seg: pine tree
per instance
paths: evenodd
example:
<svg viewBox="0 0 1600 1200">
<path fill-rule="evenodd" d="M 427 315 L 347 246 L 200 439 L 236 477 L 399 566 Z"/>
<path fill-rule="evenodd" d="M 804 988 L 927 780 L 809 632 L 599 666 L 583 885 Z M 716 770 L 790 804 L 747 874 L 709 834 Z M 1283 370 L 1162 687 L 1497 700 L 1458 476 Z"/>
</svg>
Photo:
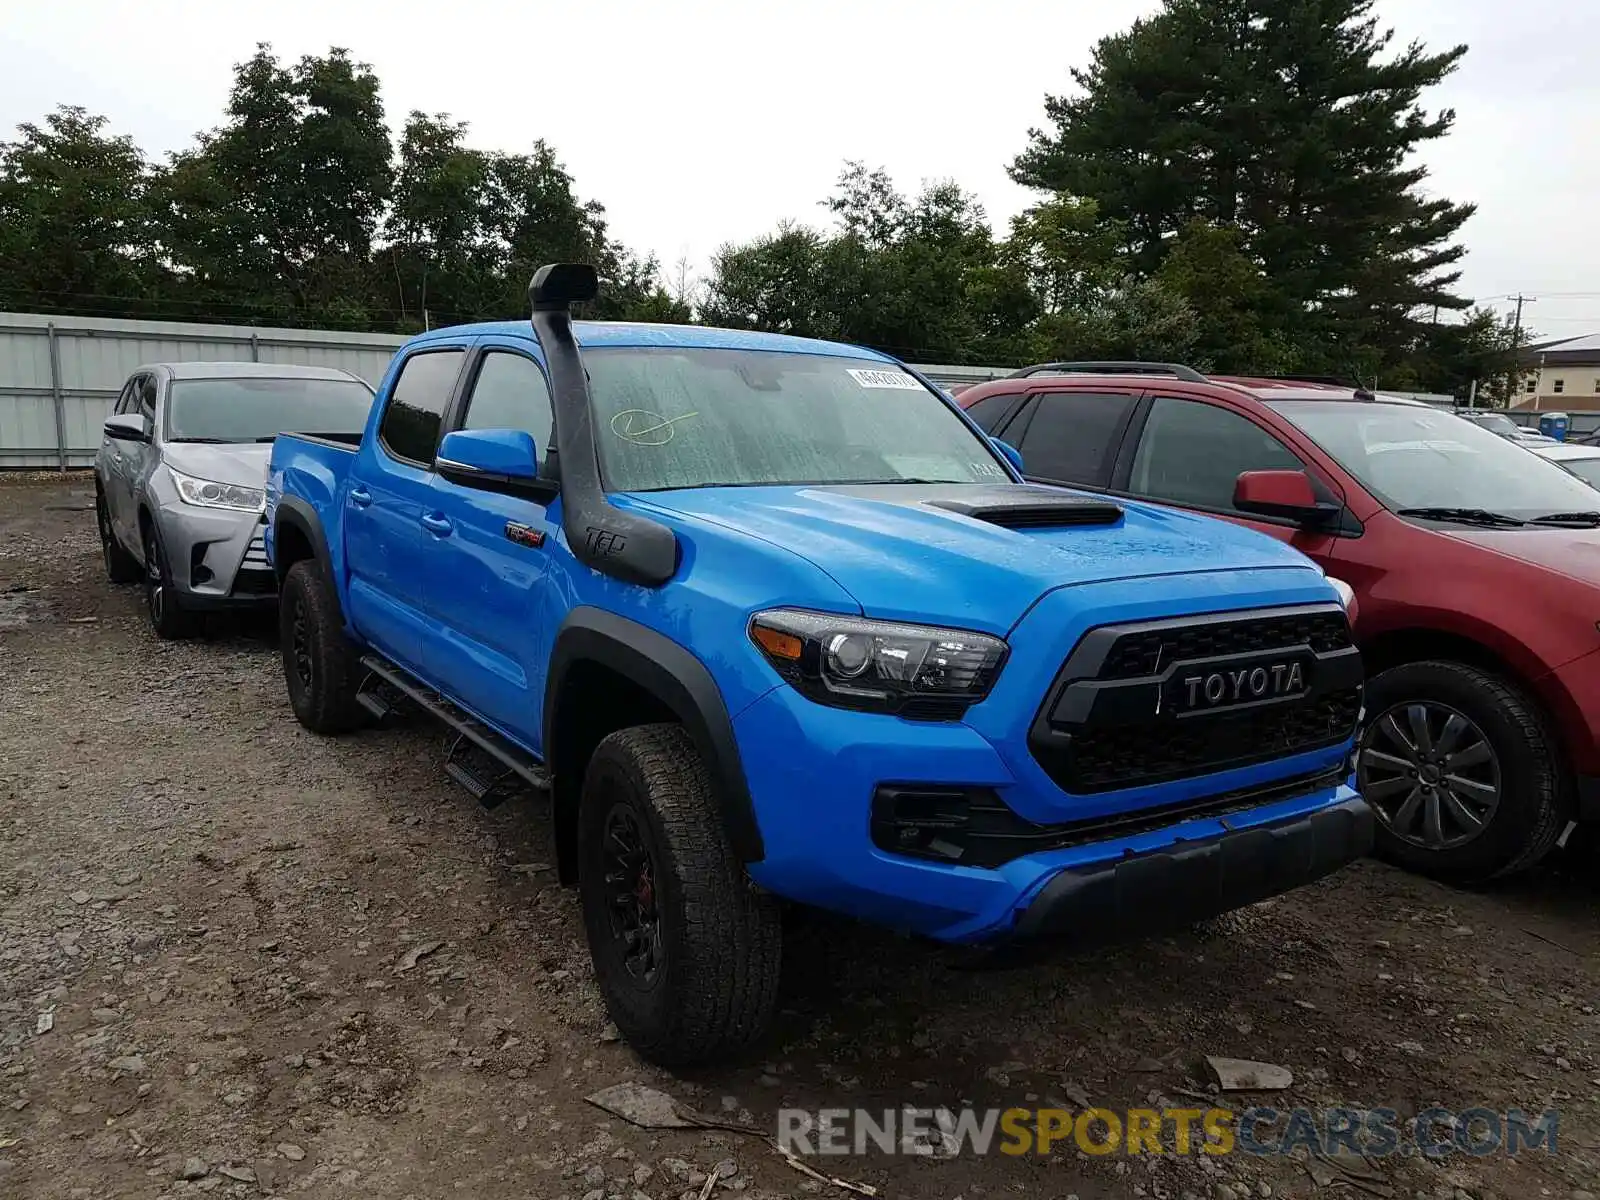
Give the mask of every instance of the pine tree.
<svg viewBox="0 0 1600 1200">
<path fill-rule="evenodd" d="M 1297 370 L 1338 370 L 1368 378 L 1401 360 L 1418 339 L 1422 310 L 1465 308 L 1468 302 L 1453 293 L 1463 248 L 1453 240 L 1474 207 L 1424 195 L 1413 151 L 1451 129 L 1454 111 L 1427 112 L 1419 102 L 1424 91 L 1452 73 L 1467 50 L 1463 45 L 1432 55 L 1417 43 L 1391 55 L 1392 31 L 1380 31 L 1371 0 L 1168 0 L 1160 12 L 1099 43 L 1088 69 L 1073 72 L 1080 94 L 1046 98 L 1051 129 L 1032 131 L 1029 148 L 1013 163 L 1012 176 L 1027 185 L 1096 201 L 1102 214 L 1126 230 L 1129 264 L 1138 275 L 1157 273 L 1182 232 L 1193 242 L 1196 222 L 1236 232 L 1239 250 L 1259 269 L 1266 294 L 1252 297 L 1250 307 Z"/>
</svg>

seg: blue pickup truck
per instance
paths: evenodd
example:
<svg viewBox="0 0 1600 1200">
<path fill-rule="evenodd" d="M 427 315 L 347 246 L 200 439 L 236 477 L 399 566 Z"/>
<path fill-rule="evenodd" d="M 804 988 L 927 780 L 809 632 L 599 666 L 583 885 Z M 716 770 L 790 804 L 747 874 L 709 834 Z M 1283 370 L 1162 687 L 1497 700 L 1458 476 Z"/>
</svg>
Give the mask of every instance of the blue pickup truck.
<svg viewBox="0 0 1600 1200">
<path fill-rule="evenodd" d="M 598 980 L 615 1024 L 643 1055 L 679 1065 L 736 1052 L 760 1035 L 774 1007 L 780 960 L 780 900 L 803 902 L 951 943 L 1108 938 L 1188 923 L 1322 878 L 1370 848 L 1371 815 L 1347 784 L 1363 681 L 1347 618 L 1348 589 L 1269 537 L 1195 515 L 1024 483 L 1014 450 L 983 435 L 948 397 L 909 368 L 870 350 L 790 337 L 693 327 L 572 322 L 570 306 L 596 294 L 592 269 L 553 263 L 534 277 L 532 321 L 440 329 L 409 340 L 394 357 L 360 441 L 283 434 L 273 448 L 267 487 L 268 551 L 281 585 L 282 654 L 290 703 L 306 728 L 331 735 L 406 708 L 433 714 L 455 732 L 446 770 L 486 804 L 526 790 L 549 795 L 558 872 L 576 886 Z"/>
</svg>

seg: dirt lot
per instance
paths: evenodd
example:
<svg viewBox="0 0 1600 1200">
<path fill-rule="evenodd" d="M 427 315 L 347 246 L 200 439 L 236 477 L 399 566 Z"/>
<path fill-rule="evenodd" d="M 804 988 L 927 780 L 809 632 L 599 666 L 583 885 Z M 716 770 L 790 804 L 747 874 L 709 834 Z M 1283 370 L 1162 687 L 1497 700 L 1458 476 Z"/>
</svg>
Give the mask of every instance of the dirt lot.
<svg viewBox="0 0 1600 1200">
<path fill-rule="evenodd" d="M 717 1117 L 773 1131 L 778 1107 L 1204 1103 L 1204 1054 L 1266 1059 L 1294 1071 L 1290 1091 L 1230 1098 L 1280 1106 L 1561 1108 L 1558 1154 L 1380 1161 L 1371 1178 L 1282 1158 L 1091 1158 L 1059 1147 L 1047 1158 L 830 1158 L 822 1166 L 892 1197 L 1103 1196 L 1586 1197 L 1600 1172 L 1600 873 L 1576 852 L 1530 879 L 1485 895 L 1450 891 L 1373 864 L 1195 934 L 1008 970 L 979 970 L 951 953 L 823 917 L 798 921 L 787 944 L 784 1012 L 770 1044 L 748 1064 L 679 1078 L 643 1065 L 607 1031 L 571 895 L 552 881 L 544 820 L 530 805 L 483 811 L 441 774 L 442 735 L 420 724 L 324 742 L 291 719 L 269 630 L 221 626 L 196 643 L 158 645 L 145 629 L 139 593 L 103 581 L 86 480 L 0 482 L 0 1197 L 512 1197 L 847 1196 L 795 1171 L 759 1139 L 730 1132 L 646 1132 L 604 1115 L 583 1097 L 624 1080 L 647 1083 Z"/>
</svg>

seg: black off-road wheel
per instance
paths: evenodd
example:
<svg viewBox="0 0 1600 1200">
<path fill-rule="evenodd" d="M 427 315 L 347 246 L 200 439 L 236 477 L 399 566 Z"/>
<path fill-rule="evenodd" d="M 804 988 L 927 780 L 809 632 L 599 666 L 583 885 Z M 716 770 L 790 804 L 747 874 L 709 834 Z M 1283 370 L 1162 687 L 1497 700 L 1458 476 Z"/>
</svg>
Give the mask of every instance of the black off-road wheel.
<svg viewBox="0 0 1600 1200">
<path fill-rule="evenodd" d="M 775 1009 L 781 957 L 780 915 L 776 900 L 755 888 L 729 845 L 718 812 L 708 767 L 681 726 L 661 724 L 628 728 L 602 740 L 587 767 L 580 803 L 578 839 L 580 897 L 591 955 L 608 1011 L 623 1036 L 644 1057 L 663 1066 L 680 1067 L 732 1057 L 761 1038 Z"/>
<path fill-rule="evenodd" d="M 357 652 L 345 636 L 332 586 L 314 561 L 302 560 L 291 565 L 278 596 L 280 648 L 287 689 L 293 711 L 301 724 L 314 733 L 330 735 L 351 731 L 361 723 L 363 711 L 355 698 L 362 677 Z"/>
<path fill-rule="evenodd" d="M 103 491 L 97 479 L 96 484 L 96 512 L 97 526 L 102 548 L 102 554 L 108 580 L 113 584 L 121 585 L 139 581 L 142 573 L 139 562 L 121 543 L 115 533 L 110 520 L 109 511 Z"/>
<path fill-rule="evenodd" d="M 1504 679 L 1476 667 L 1449 661 L 1428 661 L 1399 666 L 1379 674 L 1366 685 L 1368 724 L 1363 732 L 1358 769 L 1359 789 L 1375 811 L 1377 853 L 1395 864 L 1448 882 L 1473 883 L 1530 869 L 1551 851 L 1568 819 L 1559 749 L 1542 714 L 1530 699 Z"/>
<path fill-rule="evenodd" d="M 198 615 L 182 608 L 156 521 L 147 515 L 141 522 L 144 558 L 143 570 L 144 586 L 149 622 L 157 637 L 164 641 L 192 637 L 198 629 Z"/>
</svg>

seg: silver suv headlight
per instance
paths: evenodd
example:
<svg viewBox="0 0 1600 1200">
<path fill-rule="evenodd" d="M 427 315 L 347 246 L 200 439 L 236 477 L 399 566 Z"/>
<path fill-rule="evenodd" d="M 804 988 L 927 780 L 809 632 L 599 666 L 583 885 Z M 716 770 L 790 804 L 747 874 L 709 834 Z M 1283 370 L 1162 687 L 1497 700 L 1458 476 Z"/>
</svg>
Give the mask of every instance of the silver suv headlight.
<svg viewBox="0 0 1600 1200">
<path fill-rule="evenodd" d="M 245 512 L 259 513 L 264 510 L 265 497 L 264 490 L 206 480 L 187 475 L 169 466 L 168 470 L 182 500 L 191 505 Z"/>
<path fill-rule="evenodd" d="M 790 609 L 775 609 L 756 613 L 750 620 L 748 636 L 785 680 L 812 700 L 832 706 L 890 713 L 921 719 L 955 719 L 988 694 L 1006 657 L 1007 645 L 1000 639 L 977 632 Z"/>
</svg>

